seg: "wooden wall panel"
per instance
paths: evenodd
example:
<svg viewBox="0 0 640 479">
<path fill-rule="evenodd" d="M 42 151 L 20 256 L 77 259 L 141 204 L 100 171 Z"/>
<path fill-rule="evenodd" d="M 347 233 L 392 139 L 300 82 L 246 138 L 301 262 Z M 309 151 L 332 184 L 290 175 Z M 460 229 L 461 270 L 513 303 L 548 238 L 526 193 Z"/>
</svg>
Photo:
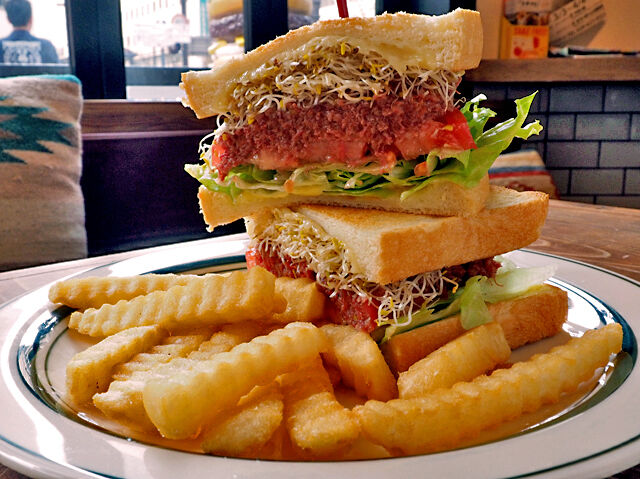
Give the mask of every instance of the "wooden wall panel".
<svg viewBox="0 0 640 479">
<path fill-rule="evenodd" d="M 96 139 L 107 137 L 120 133 L 176 132 L 184 131 L 209 132 L 216 128 L 216 118 L 197 119 L 192 111 L 178 102 L 164 102 L 113 100 L 85 100 L 81 122 L 83 134 L 89 138 Z"/>
</svg>

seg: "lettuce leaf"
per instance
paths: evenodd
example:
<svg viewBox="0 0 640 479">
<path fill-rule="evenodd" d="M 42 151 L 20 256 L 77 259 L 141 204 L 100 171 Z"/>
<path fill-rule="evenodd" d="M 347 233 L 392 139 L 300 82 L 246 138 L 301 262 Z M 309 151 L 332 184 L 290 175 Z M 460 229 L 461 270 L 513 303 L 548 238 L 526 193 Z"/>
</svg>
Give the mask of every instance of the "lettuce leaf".
<svg viewBox="0 0 640 479">
<path fill-rule="evenodd" d="M 402 191 L 401 199 L 406 199 L 431 183 L 441 181 L 451 181 L 466 187 L 473 187 L 484 177 L 499 154 L 507 148 L 515 138 L 525 139 L 541 131 L 542 127 L 537 120 L 523 126 L 536 93 L 516 101 L 516 117 L 505 121 L 485 131 L 488 120 L 497 114 L 479 104 L 487 98 L 481 94 L 465 104 L 461 111 L 466 119 L 477 148 L 463 151 L 440 149 L 433 150 L 429 154 L 410 161 L 400 160 L 389 173 L 379 174 L 377 165 L 366 165 L 350 170 L 343 170 L 340 165 L 330 164 L 315 168 L 301 167 L 290 171 L 260 170 L 257 166 L 249 164 L 234 167 L 224 179 L 220 181 L 216 170 L 206 165 L 186 165 L 185 170 L 210 190 L 227 194 L 235 198 L 245 190 L 259 196 L 284 196 L 288 194 L 307 195 L 331 194 L 355 196 L 366 195 L 384 197 Z M 415 176 L 414 166 L 426 160 L 433 170 L 430 176 Z"/>
<path fill-rule="evenodd" d="M 492 317 L 484 300 L 483 293 L 482 276 L 476 276 L 471 278 L 466 282 L 465 287 L 460 297 L 460 322 L 465 331 L 475 327 L 492 321 Z"/>
</svg>

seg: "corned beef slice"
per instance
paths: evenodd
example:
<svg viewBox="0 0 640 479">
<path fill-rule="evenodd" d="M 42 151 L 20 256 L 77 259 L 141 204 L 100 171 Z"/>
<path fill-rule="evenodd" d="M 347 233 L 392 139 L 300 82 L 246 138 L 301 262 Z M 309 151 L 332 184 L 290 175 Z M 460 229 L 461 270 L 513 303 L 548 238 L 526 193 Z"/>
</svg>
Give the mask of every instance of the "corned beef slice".
<svg viewBox="0 0 640 479">
<path fill-rule="evenodd" d="M 388 171 L 394 166 L 397 158 L 411 159 L 429 152 L 432 148 L 444 146 L 451 148 L 467 149 L 475 146 L 464 117 L 458 110 L 447 109 L 445 102 L 438 95 L 411 95 L 404 99 L 389 95 L 381 95 L 372 100 L 352 103 L 341 100 L 334 103 L 321 103 L 309 108 L 303 108 L 295 104 L 287 104 L 285 109 L 270 109 L 256 117 L 252 123 L 233 132 L 222 135 L 212 149 L 212 162 L 222 179 L 236 165 L 252 163 L 265 170 L 272 169 L 289 170 L 305 164 L 343 163 L 352 168 L 373 161 L 380 164 Z"/>
</svg>

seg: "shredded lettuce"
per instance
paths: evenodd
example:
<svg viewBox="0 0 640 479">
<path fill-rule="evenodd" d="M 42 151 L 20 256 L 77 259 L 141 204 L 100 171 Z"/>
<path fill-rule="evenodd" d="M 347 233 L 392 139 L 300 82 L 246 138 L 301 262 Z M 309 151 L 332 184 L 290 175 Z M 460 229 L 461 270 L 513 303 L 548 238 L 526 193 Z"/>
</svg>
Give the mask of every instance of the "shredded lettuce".
<svg viewBox="0 0 640 479">
<path fill-rule="evenodd" d="M 448 298 L 437 302 L 413 314 L 411 322 L 400 319 L 397 323 L 380 324 L 386 327 L 381 342 L 385 342 L 393 336 L 440 320 L 453 315 L 460 313 L 462 327 L 467 330 L 488 322 L 492 319 L 485 303 L 494 303 L 511 299 L 522 295 L 539 286 L 552 276 L 556 270 L 553 266 L 529 268 L 517 268 L 509 262 L 503 262 L 494 279 L 483 276 L 475 276 L 468 279 L 465 285 Z"/>
<path fill-rule="evenodd" d="M 187 172 L 210 190 L 227 194 L 234 199 L 244 191 L 249 191 L 258 196 L 314 195 L 327 194 L 358 196 L 363 195 L 385 197 L 401 190 L 401 199 L 406 199 L 431 183 L 442 181 L 451 181 L 466 187 L 473 187 L 484 177 L 499 154 L 509 146 L 514 138 L 526 139 L 534 134 L 539 134 L 543 128 L 537 120 L 523 126 L 534 98 L 535 93 L 516 101 L 516 117 L 505 121 L 485 131 L 487 121 L 496 115 L 491 109 L 480 106 L 480 102 L 487 99 L 484 95 L 479 95 L 465 104 L 461 111 L 466 119 L 477 148 L 463 151 L 454 151 L 442 149 L 433 150 L 429 154 L 410 161 L 400 160 L 389 173 L 380 174 L 378 165 L 367 165 L 347 171 L 335 164 L 324 165 L 316 168 L 302 167 L 290 171 L 262 170 L 251 164 L 240 165 L 233 168 L 224 180 L 220 180 L 216 170 L 205 164 L 197 165 L 191 164 L 184 166 Z M 432 171 L 429 176 L 415 176 L 414 171 L 415 165 L 426 160 Z"/>
<path fill-rule="evenodd" d="M 476 276 L 471 278 L 466 282 L 465 287 L 460 297 L 460 321 L 463 328 L 468 330 L 491 321 L 492 317 L 484 300 L 482 280 L 483 276 Z"/>
</svg>

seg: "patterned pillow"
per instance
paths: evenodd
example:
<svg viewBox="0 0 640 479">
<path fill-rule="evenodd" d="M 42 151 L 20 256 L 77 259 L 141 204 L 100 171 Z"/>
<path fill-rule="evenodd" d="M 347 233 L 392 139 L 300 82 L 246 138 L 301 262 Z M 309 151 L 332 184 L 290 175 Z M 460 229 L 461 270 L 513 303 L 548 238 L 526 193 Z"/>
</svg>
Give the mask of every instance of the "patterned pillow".
<svg viewBox="0 0 640 479">
<path fill-rule="evenodd" d="M 490 183 L 493 184 L 510 188 L 520 191 L 534 190 L 544 192 L 548 194 L 550 198 L 559 198 L 558 190 L 539 153 L 535 150 L 524 150 L 500 155 L 489 170 Z"/>
<path fill-rule="evenodd" d="M 82 107 L 81 85 L 76 77 L 68 75 L 45 75 L 0 78 L 0 271 L 10 269 L 84 257 L 87 253 L 83 195 L 79 183 L 82 167 L 80 129 L 79 123 Z"/>
</svg>

